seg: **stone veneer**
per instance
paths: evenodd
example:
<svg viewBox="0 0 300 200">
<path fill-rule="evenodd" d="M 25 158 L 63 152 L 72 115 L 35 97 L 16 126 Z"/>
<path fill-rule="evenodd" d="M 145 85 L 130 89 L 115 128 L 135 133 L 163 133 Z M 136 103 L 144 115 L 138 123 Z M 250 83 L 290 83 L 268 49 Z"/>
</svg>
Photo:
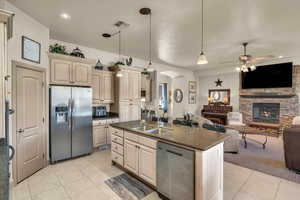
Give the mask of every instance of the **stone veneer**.
<svg viewBox="0 0 300 200">
<path fill-rule="evenodd" d="M 283 88 L 261 89 L 250 89 L 246 90 L 240 89 L 240 106 L 239 104 L 240 112 L 243 114 L 244 122 L 247 123 L 252 121 L 252 103 L 280 103 L 280 122 L 283 122 L 286 116 L 290 116 L 291 117 L 299 115 L 300 103 L 299 99 L 300 95 L 300 66 L 294 66 L 293 79 L 293 88 Z M 266 97 L 260 97 L 256 94 L 267 94 L 265 95 L 275 93 L 279 96 L 274 97 L 275 96 L 264 98 Z M 285 95 L 281 97 L 280 95 Z"/>
</svg>

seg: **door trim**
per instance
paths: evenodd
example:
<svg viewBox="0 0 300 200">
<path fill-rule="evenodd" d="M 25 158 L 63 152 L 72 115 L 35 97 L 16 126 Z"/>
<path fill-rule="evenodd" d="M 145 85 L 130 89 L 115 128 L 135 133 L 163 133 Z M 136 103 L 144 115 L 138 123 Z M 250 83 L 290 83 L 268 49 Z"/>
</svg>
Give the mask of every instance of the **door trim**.
<svg viewBox="0 0 300 200">
<path fill-rule="evenodd" d="M 11 107 L 16 110 L 15 111 L 15 112 L 12 116 L 12 127 L 10 133 L 12 137 L 12 145 L 15 149 L 17 153 L 17 139 L 16 135 L 17 123 L 16 117 L 18 112 L 17 112 L 16 108 L 17 100 L 17 68 L 29 69 L 30 70 L 41 72 L 43 75 L 43 80 L 44 84 L 43 91 L 43 114 L 45 122 L 43 128 L 42 140 L 43 142 L 43 152 L 44 158 L 43 167 L 47 166 L 48 164 L 48 151 L 49 119 L 49 113 L 47 109 L 49 105 L 49 93 L 48 86 L 49 80 L 47 75 L 48 73 L 48 68 L 44 67 L 39 67 L 21 62 L 17 61 L 12 61 L 12 75 L 11 98 Z M 14 186 L 17 185 L 17 155 L 16 153 L 12 161 L 12 181 Z"/>
</svg>

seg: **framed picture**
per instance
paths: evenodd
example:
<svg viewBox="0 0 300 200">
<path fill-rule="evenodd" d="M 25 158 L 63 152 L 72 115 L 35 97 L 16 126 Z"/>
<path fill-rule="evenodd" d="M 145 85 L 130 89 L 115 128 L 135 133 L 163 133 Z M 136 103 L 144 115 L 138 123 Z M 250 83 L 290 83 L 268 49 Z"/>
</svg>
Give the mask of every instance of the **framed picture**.
<svg viewBox="0 0 300 200">
<path fill-rule="evenodd" d="M 189 93 L 189 104 L 196 104 L 196 93 Z"/>
<path fill-rule="evenodd" d="M 40 43 L 33 40 L 25 36 L 22 36 L 22 59 L 26 60 L 40 64 L 41 50 L 41 45 Z"/>
<path fill-rule="evenodd" d="M 197 87 L 196 81 L 189 81 L 189 92 L 194 93 L 196 93 Z"/>
</svg>

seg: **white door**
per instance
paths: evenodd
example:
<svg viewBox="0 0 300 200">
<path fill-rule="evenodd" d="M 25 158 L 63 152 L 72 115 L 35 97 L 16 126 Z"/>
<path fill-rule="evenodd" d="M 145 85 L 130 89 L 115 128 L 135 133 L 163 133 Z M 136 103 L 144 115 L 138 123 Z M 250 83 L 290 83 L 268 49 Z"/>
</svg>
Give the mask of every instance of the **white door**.
<svg viewBox="0 0 300 200">
<path fill-rule="evenodd" d="M 124 167 L 134 173 L 138 175 L 138 167 L 139 163 L 138 162 L 139 156 L 138 145 L 136 143 L 126 140 L 125 139 L 124 150 Z"/>
<path fill-rule="evenodd" d="M 122 71 L 122 75 L 124 76 L 118 78 L 121 80 L 119 81 L 120 95 L 119 97 L 120 101 L 128 101 L 129 99 L 129 72 L 127 71 Z"/>
<path fill-rule="evenodd" d="M 120 107 L 119 110 L 119 116 L 120 122 L 130 121 L 130 115 L 131 117 L 130 110 L 130 104 L 127 102 L 120 102 L 119 107 Z"/>
<path fill-rule="evenodd" d="M 139 176 L 148 182 L 155 186 L 156 186 L 156 150 L 140 145 L 139 152 Z"/>
<path fill-rule="evenodd" d="M 101 81 L 102 89 L 102 99 L 103 99 L 105 103 L 109 103 L 113 102 L 113 91 L 112 93 L 113 87 L 113 79 L 112 74 L 104 73 L 102 75 L 102 80 L 101 78 L 102 82 Z"/>
<path fill-rule="evenodd" d="M 101 125 L 99 126 L 94 126 L 93 129 L 93 146 L 96 147 L 103 145 L 107 144 L 106 143 L 106 129 L 107 131 L 106 125 Z"/>
<path fill-rule="evenodd" d="M 17 182 L 19 182 L 31 175 L 43 167 L 44 155 L 43 133 L 44 129 L 44 121 L 43 117 L 44 110 L 43 79 L 43 73 L 41 72 L 31 70 L 17 67 L 17 89 L 16 87 L 17 97 L 16 114 L 17 122 L 16 120 L 17 130 Z"/>
</svg>

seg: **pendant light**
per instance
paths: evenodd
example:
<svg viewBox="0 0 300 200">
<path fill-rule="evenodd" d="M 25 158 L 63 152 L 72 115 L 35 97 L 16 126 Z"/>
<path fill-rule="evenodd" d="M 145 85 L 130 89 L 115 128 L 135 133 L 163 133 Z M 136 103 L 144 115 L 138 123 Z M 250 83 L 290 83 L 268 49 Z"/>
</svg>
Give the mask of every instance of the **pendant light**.
<svg viewBox="0 0 300 200">
<path fill-rule="evenodd" d="M 204 0 L 202 0 L 202 36 L 201 43 L 202 41 L 201 46 L 201 52 L 199 57 L 197 61 L 198 66 L 199 65 L 206 64 L 208 63 L 208 61 L 204 53 L 203 49 L 204 43 L 203 44 L 204 32 Z"/>
<path fill-rule="evenodd" d="M 152 45 L 151 47 L 152 43 L 152 13 L 150 8 L 141 8 L 139 12 L 140 12 L 141 15 L 149 15 L 149 55 L 148 60 L 149 58 L 148 66 L 143 70 L 148 72 L 155 71 L 153 70 L 155 69 L 151 68 L 152 62 L 152 54 L 151 49 L 152 51 Z"/>
</svg>

